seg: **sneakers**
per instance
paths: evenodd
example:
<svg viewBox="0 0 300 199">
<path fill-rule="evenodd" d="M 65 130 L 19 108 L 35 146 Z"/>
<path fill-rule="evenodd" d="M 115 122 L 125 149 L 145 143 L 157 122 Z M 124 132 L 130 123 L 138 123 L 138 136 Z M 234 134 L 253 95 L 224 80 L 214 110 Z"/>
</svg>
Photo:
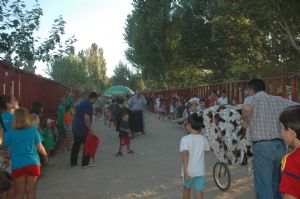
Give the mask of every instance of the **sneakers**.
<svg viewBox="0 0 300 199">
<path fill-rule="evenodd" d="M 97 166 L 93 163 L 91 163 L 91 164 L 83 166 L 81 167 L 84 169 L 92 167 L 93 167 Z"/>
<path fill-rule="evenodd" d="M 128 152 L 129 154 L 133 154 L 135 152 L 133 150 L 129 150 Z"/>
<path fill-rule="evenodd" d="M 124 155 L 120 152 L 119 152 L 114 155 L 116 156 L 122 156 Z"/>
</svg>

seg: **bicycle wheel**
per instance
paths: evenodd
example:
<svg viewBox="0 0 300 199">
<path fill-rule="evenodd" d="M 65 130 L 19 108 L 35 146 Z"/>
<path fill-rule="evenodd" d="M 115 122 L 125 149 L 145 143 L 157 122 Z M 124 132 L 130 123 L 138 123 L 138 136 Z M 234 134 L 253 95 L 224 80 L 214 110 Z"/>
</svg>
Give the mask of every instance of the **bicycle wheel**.
<svg viewBox="0 0 300 199">
<path fill-rule="evenodd" d="M 224 191 L 228 190 L 231 184 L 231 175 L 229 169 L 226 164 L 221 162 L 218 162 L 214 165 L 213 170 L 213 175 L 214 181 L 217 186 L 220 190 Z"/>
</svg>

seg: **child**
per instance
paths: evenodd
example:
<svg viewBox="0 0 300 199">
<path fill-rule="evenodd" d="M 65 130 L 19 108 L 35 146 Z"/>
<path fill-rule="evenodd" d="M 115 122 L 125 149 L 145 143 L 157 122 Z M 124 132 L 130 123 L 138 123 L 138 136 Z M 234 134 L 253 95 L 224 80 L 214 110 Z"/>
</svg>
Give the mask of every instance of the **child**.
<svg viewBox="0 0 300 199">
<path fill-rule="evenodd" d="M 204 157 L 205 151 L 209 151 L 209 145 L 207 140 L 204 135 L 200 134 L 202 128 L 204 128 L 203 120 L 202 116 L 198 117 L 197 113 L 192 113 L 188 118 L 186 124 L 186 131 L 191 134 L 185 136 L 181 139 L 180 146 L 180 152 L 182 152 L 183 158 L 182 176 L 184 177 L 184 182 L 183 199 L 189 199 L 190 195 L 191 189 L 195 189 L 196 199 L 203 199 L 203 194 L 205 178 L 205 166 Z"/>
<path fill-rule="evenodd" d="M 65 136 L 64 143 L 65 147 L 69 150 L 71 149 L 72 135 L 72 121 L 71 106 L 67 106 L 65 107 L 64 120 L 64 126 L 66 134 L 66 138 Z"/>
<path fill-rule="evenodd" d="M 21 199 L 26 195 L 28 199 L 32 199 L 36 198 L 36 185 L 38 177 L 40 174 L 40 160 L 37 151 L 38 150 L 45 160 L 45 163 L 47 163 L 47 154 L 41 142 L 41 138 L 37 129 L 31 126 L 31 119 L 27 109 L 20 108 L 15 110 L 14 115 L 14 119 L 11 131 L 7 132 L 4 137 L 3 144 L 3 149 L 7 152 L 9 147 L 9 154 L 11 158 L 12 166 L 12 177 L 16 186 L 16 192 L 15 199 Z"/>
<path fill-rule="evenodd" d="M 281 134 L 286 144 L 291 146 L 295 149 L 291 153 L 287 154 L 282 160 L 282 166 L 281 171 L 282 169 L 281 180 L 279 190 L 283 195 L 284 199 L 295 199 L 300 198 L 300 105 L 298 105 L 287 108 L 281 113 L 279 118 L 281 127 Z"/>
<path fill-rule="evenodd" d="M 50 153 L 54 150 L 55 144 L 53 133 L 52 134 L 51 127 L 52 121 L 51 119 L 47 119 L 46 124 L 45 124 L 43 129 L 44 137 L 43 135 L 44 141 L 44 143 L 43 144 L 46 150 L 48 155 L 50 155 Z"/>
<path fill-rule="evenodd" d="M 130 147 L 130 140 L 129 136 L 130 132 L 129 123 L 129 114 L 127 112 L 123 112 L 122 115 L 122 120 L 120 125 L 119 136 L 120 140 L 119 151 L 116 155 L 117 156 L 123 156 L 122 151 L 123 146 L 127 145 L 127 152 L 130 153 L 134 153 L 134 152 Z"/>
<path fill-rule="evenodd" d="M 162 101 L 160 105 L 160 111 L 159 120 L 162 119 L 160 120 L 165 120 L 165 116 L 167 111 L 166 112 L 166 107 L 167 105 L 165 100 L 162 100 Z"/>
<path fill-rule="evenodd" d="M 13 185 L 13 181 L 9 173 L 5 170 L 1 168 L 0 169 L 0 198 L 6 198 L 7 196 L 7 192 L 11 189 Z"/>
</svg>

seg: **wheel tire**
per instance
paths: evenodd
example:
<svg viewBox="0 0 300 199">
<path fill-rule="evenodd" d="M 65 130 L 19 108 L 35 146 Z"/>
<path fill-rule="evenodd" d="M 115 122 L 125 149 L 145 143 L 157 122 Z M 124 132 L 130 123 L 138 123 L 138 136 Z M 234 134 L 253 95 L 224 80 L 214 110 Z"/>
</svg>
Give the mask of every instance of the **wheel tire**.
<svg viewBox="0 0 300 199">
<path fill-rule="evenodd" d="M 231 175 L 230 171 L 228 167 L 225 163 L 219 162 L 218 162 L 214 165 L 213 170 L 213 175 L 214 181 L 218 188 L 222 191 L 226 191 L 230 188 L 231 184 Z M 217 176 L 222 175 L 220 174 L 224 175 L 224 178 L 227 178 L 227 183 L 223 184 L 219 181 L 219 177 Z"/>
</svg>

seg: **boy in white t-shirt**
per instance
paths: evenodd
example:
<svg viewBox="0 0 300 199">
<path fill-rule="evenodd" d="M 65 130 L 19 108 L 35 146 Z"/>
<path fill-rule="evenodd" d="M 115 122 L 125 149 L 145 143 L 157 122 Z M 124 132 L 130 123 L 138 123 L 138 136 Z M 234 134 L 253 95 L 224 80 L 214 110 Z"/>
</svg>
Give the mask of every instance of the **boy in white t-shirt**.
<svg viewBox="0 0 300 199">
<path fill-rule="evenodd" d="M 203 117 L 198 115 L 195 113 L 189 116 L 186 123 L 186 130 L 191 134 L 182 137 L 180 144 L 180 152 L 182 152 L 183 158 L 183 162 L 182 175 L 184 178 L 184 182 L 183 199 L 189 199 L 190 195 L 191 189 L 194 189 L 196 194 L 196 199 L 203 199 L 203 194 L 205 178 L 205 164 L 204 159 L 205 151 L 209 151 L 209 144 L 207 138 L 201 134 L 201 129 L 204 128 Z"/>
</svg>

